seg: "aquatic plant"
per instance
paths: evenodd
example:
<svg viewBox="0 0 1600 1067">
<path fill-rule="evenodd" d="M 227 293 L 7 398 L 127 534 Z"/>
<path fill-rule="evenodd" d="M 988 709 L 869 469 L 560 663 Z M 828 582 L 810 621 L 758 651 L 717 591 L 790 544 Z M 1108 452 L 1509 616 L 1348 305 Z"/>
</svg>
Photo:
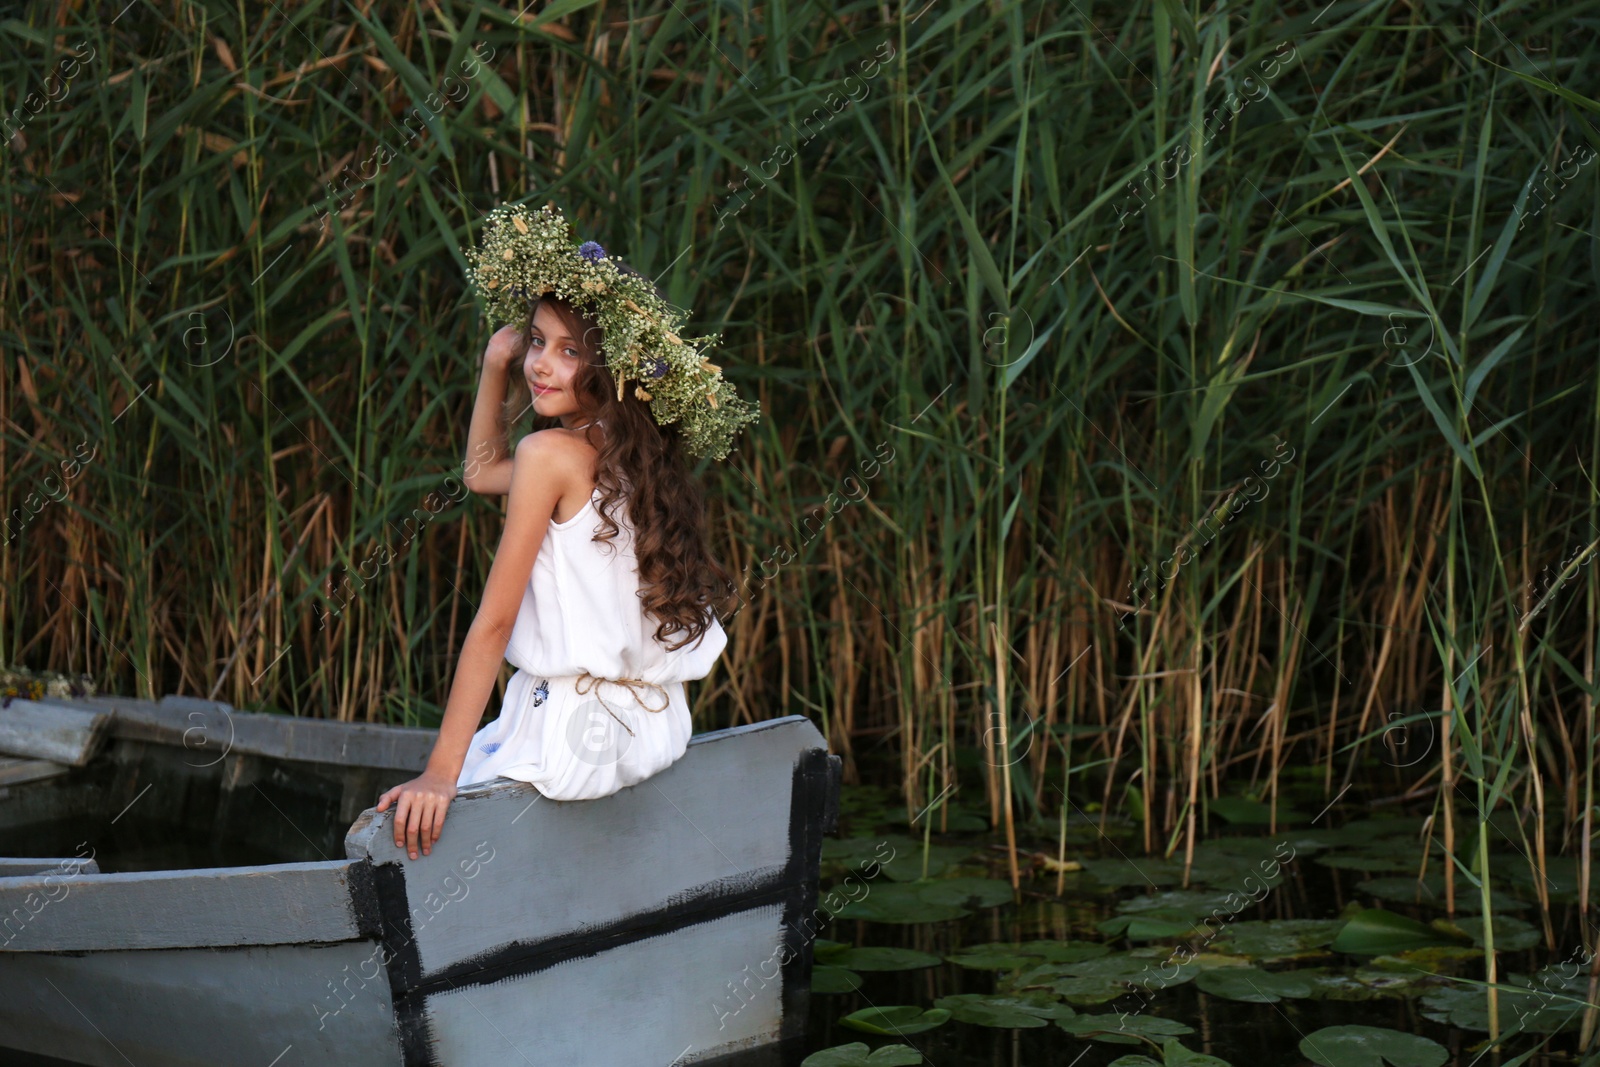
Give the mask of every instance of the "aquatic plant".
<svg viewBox="0 0 1600 1067">
<path fill-rule="evenodd" d="M 447 0 L 424 8 L 238 13 L 136 6 L 113 21 L 91 7 L 13 21 L 0 62 L 12 85 L 60 71 L 64 100 L 35 99 L 7 125 L 5 327 L 0 643 L 7 659 L 91 674 L 100 690 L 153 698 L 179 691 L 299 715 L 432 726 L 500 527 L 496 507 L 451 490 L 483 336 L 464 304 L 457 253 L 488 206 L 559 196 L 575 221 L 717 330 L 733 378 L 769 413 L 714 479 L 719 550 L 737 574 L 752 573 L 887 442 L 896 456 L 857 507 L 841 508 L 738 612 L 726 665 L 699 692 L 701 729 L 791 711 L 816 716 L 854 781 L 871 746 L 887 746 L 898 805 L 922 833 L 978 818 L 1007 832 L 1013 887 L 1021 882 L 1018 827 L 1054 815 L 1064 865 L 1070 824 L 1133 817 L 1166 882 L 1189 884 L 1213 814 L 1265 816 L 1268 833 L 1303 832 L 1284 795 L 1309 767 L 1318 811 L 1350 784 L 1434 806 L 1414 871 L 1449 911 L 1487 916 L 1484 961 L 1496 968 L 1502 896 L 1484 872 L 1526 879 L 1532 921 L 1554 952 L 1552 870 L 1568 859 L 1580 916 L 1592 918 L 1600 439 L 1594 293 L 1592 88 L 1594 0 L 1537 9 L 1342 1 L 1323 8 L 1003 3 L 917 10 L 849 0 L 820 17 L 799 7 L 564 7 L 527 15 Z M 822 105 L 826 132 L 780 161 L 770 153 Z M 723 208 L 764 160 L 782 169 L 732 217 Z M 1127 184 L 1155 166 L 1160 182 L 1132 217 Z M 844 83 L 885 56 L 859 100 Z"/>
</svg>

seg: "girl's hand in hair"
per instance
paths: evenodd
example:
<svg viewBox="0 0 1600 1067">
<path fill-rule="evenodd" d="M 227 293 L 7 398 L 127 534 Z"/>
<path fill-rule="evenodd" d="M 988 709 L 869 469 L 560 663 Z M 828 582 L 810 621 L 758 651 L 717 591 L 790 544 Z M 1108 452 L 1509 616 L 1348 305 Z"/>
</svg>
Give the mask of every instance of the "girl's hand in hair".
<svg viewBox="0 0 1600 1067">
<path fill-rule="evenodd" d="M 497 330 L 490 339 L 486 348 L 484 357 L 486 369 L 491 369 L 501 372 L 506 372 L 524 355 L 527 345 L 527 336 L 522 328 L 514 325 L 506 325 Z"/>
</svg>

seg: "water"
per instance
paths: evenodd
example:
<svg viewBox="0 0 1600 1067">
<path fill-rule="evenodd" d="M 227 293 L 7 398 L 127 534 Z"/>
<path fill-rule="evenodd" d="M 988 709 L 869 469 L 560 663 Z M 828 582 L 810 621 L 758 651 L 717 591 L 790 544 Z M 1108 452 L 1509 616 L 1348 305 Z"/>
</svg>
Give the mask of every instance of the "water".
<svg viewBox="0 0 1600 1067">
<path fill-rule="evenodd" d="M 854 1042 L 909 1045 L 936 1067 L 1103 1066 L 1129 1054 L 1162 1055 L 1152 1044 L 1121 1045 L 1081 1039 L 1054 1026 L 999 1030 L 952 1020 L 934 1029 L 897 1038 L 873 1037 L 838 1022 L 858 1009 L 904 1005 L 932 1008 L 939 997 L 960 993 L 995 994 L 998 973 L 946 963 L 916 971 L 862 972 L 863 986 L 858 992 L 814 996 L 809 1029 L 810 1047 L 821 1049 Z M 1235 1066 L 1309 1063 L 1299 1050 L 1301 1040 L 1323 1027 L 1342 1025 L 1383 1027 L 1435 1040 L 1449 1052 L 1449 1065 L 1496 1064 L 1535 1046 L 1536 1038 L 1524 1037 L 1478 1058 L 1488 1033 L 1458 1029 L 1424 1017 L 1420 998 L 1386 997 L 1365 1000 L 1285 999 L 1269 1004 L 1239 1002 L 1207 994 L 1190 982 L 1154 993 L 1146 1012 L 1190 1025 L 1195 1032 L 1180 1039 L 1186 1048 L 1225 1060 Z M 1108 890 L 1087 873 L 1066 874 L 1064 895 L 1056 897 L 1054 873 L 1030 879 L 1024 873 L 1022 902 L 980 910 L 964 919 L 912 925 L 836 919 L 821 936 L 853 945 L 916 949 L 943 957 L 964 946 L 993 942 L 1025 942 L 1037 939 L 1108 941 L 1095 925 L 1115 915 L 1118 902 L 1157 892 L 1147 885 Z M 1237 913 L 1235 923 L 1261 919 L 1334 919 L 1347 905 L 1383 907 L 1424 922 L 1442 915 L 1442 910 L 1373 897 L 1356 886 L 1374 874 L 1320 865 L 1310 854 L 1297 856 L 1282 868 L 1285 877 L 1261 902 Z M 995 845 L 1004 841 L 1001 833 L 934 835 L 933 844 L 960 844 L 969 858 L 943 874 L 982 874 L 1007 881 L 1008 865 Z M 1070 859 L 1113 859 L 1138 854 L 1131 826 L 1107 839 L 1092 824 L 1073 819 L 1066 853 Z M 909 832 L 893 798 L 876 805 L 862 799 L 857 816 L 841 820 L 843 834 L 870 837 Z M 1530 973 L 1556 956 L 1537 949 L 1499 953 L 1500 981 L 1513 972 Z M 1054 821 L 1019 831 L 1019 850 L 1057 855 Z M 1532 1067 L 1573 1062 L 1564 1053 L 1577 1048 L 1575 1035 L 1563 1033 L 1525 1062 Z M 1580 945 L 1576 907 L 1566 905 L 1555 912 L 1556 943 Z M 1351 970 L 1370 958 L 1333 954 L 1310 962 L 1336 970 Z M 824 869 L 823 890 L 838 882 L 848 867 L 832 862 Z M 1481 956 L 1461 967 L 1462 977 L 1483 979 Z M 1117 1011 L 1112 1005 L 1076 1007 L 1080 1015 Z M 1458 875 L 1458 900 L 1477 892 Z M 1281 828 L 1271 841 L 1295 837 L 1296 830 Z M 1365 804 L 1352 803 L 1347 809 L 1366 816 Z M 1128 996 L 1116 1008 L 1132 1008 L 1138 1001 Z"/>
<path fill-rule="evenodd" d="M 255 760 L 250 780 L 222 789 L 224 768 L 193 768 L 179 751 L 152 746 L 27 795 L 33 799 L 1 805 L 0 855 L 72 856 L 91 843 L 102 872 L 250 865 L 341 858 L 347 822 L 389 783 L 267 760 Z M 1154 1047 L 1084 1040 L 1053 1025 L 1022 1029 L 996 1029 L 952 1020 L 932 1030 L 896 1038 L 868 1035 L 839 1022 L 857 1009 L 903 1005 L 930 1008 L 943 995 L 995 992 L 1002 975 L 946 962 L 916 970 L 861 973 L 859 991 L 813 995 L 804 1048 L 759 1050 L 717 1061 L 727 1067 L 794 1067 L 810 1052 L 849 1043 L 910 1045 L 935 1067 L 1104 1066 L 1126 1054 L 1160 1054 Z M 1379 1026 L 1430 1038 L 1449 1050 L 1451 1064 L 1471 1064 L 1486 1034 L 1453 1028 L 1423 1017 L 1419 999 L 1394 997 L 1364 1000 L 1287 999 L 1271 1004 L 1241 1003 L 1205 993 L 1191 982 L 1155 993 L 1146 1012 L 1194 1027 L 1183 1046 L 1241 1066 L 1307 1062 L 1298 1050 L 1301 1039 L 1322 1027 L 1344 1024 Z M 1056 874 L 1024 872 L 1022 901 L 977 909 L 965 918 L 910 924 L 836 918 L 821 931 L 825 942 L 912 949 L 945 957 L 971 944 L 1040 940 L 1112 941 L 1095 926 L 1117 914 L 1118 903 L 1156 890 L 1139 884 L 1109 889 L 1088 873 L 1068 873 L 1062 895 L 1055 895 Z M 1332 918 L 1353 901 L 1365 907 L 1379 902 L 1356 886 L 1372 874 L 1329 867 L 1298 853 L 1261 904 L 1240 912 L 1235 920 Z M 901 870 L 921 869 L 920 849 L 904 845 L 907 828 L 898 802 L 882 790 L 846 788 L 839 837 L 902 835 Z M 1002 834 L 986 830 L 934 835 L 932 844 L 960 858 L 938 874 L 1009 879 Z M 1072 860 L 1121 859 L 1139 852 L 1129 828 L 1112 826 L 1110 838 L 1074 817 L 1066 853 Z M 1022 852 L 1056 855 L 1054 819 L 1018 831 Z M 1549 956 L 1540 950 L 1501 954 L 1502 973 L 1531 972 Z M 1565 905 L 1556 914 L 1557 943 L 1577 943 L 1576 909 Z M 1441 913 L 1433 909 L 1387 900 L 1386 908 L 1426 921 Z M 824 894 L 845 875 L 846 863 L 828 861 L 820 884 Z M 0 1065 L 59 1063 L 0 1050 Z M 1558 1053 L 1539 1052 L 1526 1062 L 1532 1067 L 1572 1062 Z M 1331 955 L 1316 963 L 1348 971 L 1360 961 Z M 1561 1034 L 1550 1048 L 1572 1050 L 1574 1037 Z M 1084 1006 L 1080 1015 L 1115 1011 L 1111 1006 Z M 958 812 L 957 825 L 973 825 L 974 812 Z M 58 811 L 54 818 L 28 820 L 30 812 Z M 1481 978 L 1480 963 L 1463 969 L 1465 977 Z M 1493 1052 L 1477 1061 L 1487 1066 L 1505 1058 Z M 871 886 L 893 884 L 882 874 Z M 1525 1038 L 1513 1050 L 1533 1047 Z"/>
</svg>

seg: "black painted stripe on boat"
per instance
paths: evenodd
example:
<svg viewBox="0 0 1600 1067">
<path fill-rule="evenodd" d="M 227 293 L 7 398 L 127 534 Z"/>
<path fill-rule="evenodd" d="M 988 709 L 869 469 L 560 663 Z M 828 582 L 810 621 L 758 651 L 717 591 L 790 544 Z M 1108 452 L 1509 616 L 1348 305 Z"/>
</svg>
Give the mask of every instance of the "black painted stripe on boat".
<svg viewBox="0 0 1600 1067">
<path fill-rule="evenodd" d="M 792 891 L 787 865 L 748 889 L 731 889 L 725 886 L 684 899 L 671 905 L 588 928 L 582 932 L 559 935 L 535 942 L 512 942 L 483 954 L 464 959 L 429 974 L 408 990 L 425 996 L 533 974 L 561 964 L 763 906 L 786 902 Z"/>
<path fill-rule="evenodd" d="M 739 890 L 724 886 L 666 907 L 640 913 L 579 935 L 567 934 L 528 943 L 513 943 L 423 976 L 400 865 L 394 862 L 373 866 L 372 888 L 385 944 L 392 1001 L 406 1067 L 432 1067 L 437 1063 L 426 1023 L 426 1003 L 429 996 L 537 973 L 559 964 L 757 908 L 781 903 L 787 963 L 783 964 L 780 1039 L 786 1043 L 803 1036 L 810 998 L 809 983 L 814 934 L 802 929 L 802 919 L 816 912 L 821 843 L 827 823 L 835 816 L 839 758 L 821 749 L 808 749 L 801 754 L 793 771 L 788 835 L 789 857 L 782 870 Z M 727 997 L 720 988 L 709 993 L 708 1000 Z"/>
<path fill-rule="evenodd" d="M 741 887 L 738 882 L 724 883 L 671 905 L 636 914 L 577 933 L 562 934 L 536 942 L 514 942 L 434 971 L 406 990 L 427 995 L 524 976 L 573 960 L 759 907 L 782 904 L 786 941 L 795 956 L 806 950 L 810 940 L 799 929 L 799 917 L 815 903 L 817 871 L 813 863 L 808 871 L 808 858 L 819 853 L 830 769 L 826 752 L 807 750 L 794 770 L 791 791 L 788 859 L 784 867 Z"/>
<path fill-rule="evenodd" d="M 374 885 L 373 868 L 369 861 L 351 865 L 347 875 L 354 917 L 359 934 L 364 938 L 379 940 L 382 932 L 382 921 L 381 908 Z"/>
<path fill-rule="evenodd" d="M 403 1061 L 405 1067 L 428 1067 L 435 1062 L 425 1016 L 420 1010 L 402 1009 L 403 990 L 413 987 L 420 981 L 422 973 L 420 953 L 415 940 L 403 869 L 397 862 L 372 865 L 372 885 L 378 904 L 380 935 Z"/>
<path fill-rule="evenodd" d="M 790 813 L 789 842 L 789 863 L 792 891 L 786 902 L 783 920 L 789 959 L 782 967 L 782 1002 L 779 1041 L 796 1046 L 805 1033 L 810 1004 L 810 977 L 815 933 L 802 930 L 802 918 L 815 917 L 823 835 L 834 827 L 837 817 L 837 791 L 841 759 L 820 748 L 805 751 L 795 770 Z"/>
</svg>

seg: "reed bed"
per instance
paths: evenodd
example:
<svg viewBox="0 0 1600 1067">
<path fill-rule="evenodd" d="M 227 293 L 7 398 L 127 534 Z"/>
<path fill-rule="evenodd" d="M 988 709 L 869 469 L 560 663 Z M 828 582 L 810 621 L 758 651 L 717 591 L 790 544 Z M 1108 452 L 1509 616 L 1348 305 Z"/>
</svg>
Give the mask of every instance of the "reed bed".
<svg viewBox="0 0 1600 1067">
<path fill-rule="evenodd" d="M 766 413 L 726 466 L 708 467 L 719 551 L 742 582 L 725 663 L 697 692 L 700 729 L 801 712 L 818 720 L 854 781 L 868 752 L 893 752 L 909 815 L 978 801 L 1009 833 L 1079 815 L 1136 817 L 1147 850 L 1188 857 L 1221 796 L 1248 794 L 1279 815 L 1285 776 L 1311 766 L 1330 804 L 1353 782 L 1433 805 L 1449 894 L 1488 897 L 1487 857 L 1514 848 L 1539 873 L 1555 855 L 1577 857 L 1587 903 L 1593 842 L 1600 447 L 1594 2 L 1524 7 L 1338 0 L 1326 7 L 1007 2 L 727 6 L 561 2 L 523 13 L 470 2 L 231 5 L 151 0 L 112 17 L 85 3 L 33 4 L 0 34 L 0 75 L 12 98 L 37 93 L 6 127 L 0 459 L 8 538 L 0 550 L 0 657 L 96 678 L 103 690 L 153 696 L 179 691 L 292 714 L 422 725 L 436 723 L 500 527 L 499 502 L 452 496 L 486 331 L 464 293 L 460 249 L 496 202 L 552 200 L 725 338 L 720 362 Z M 1511 842 L 1489 817 L 1508 811 L 1522 832 Z"/>
</svg>

